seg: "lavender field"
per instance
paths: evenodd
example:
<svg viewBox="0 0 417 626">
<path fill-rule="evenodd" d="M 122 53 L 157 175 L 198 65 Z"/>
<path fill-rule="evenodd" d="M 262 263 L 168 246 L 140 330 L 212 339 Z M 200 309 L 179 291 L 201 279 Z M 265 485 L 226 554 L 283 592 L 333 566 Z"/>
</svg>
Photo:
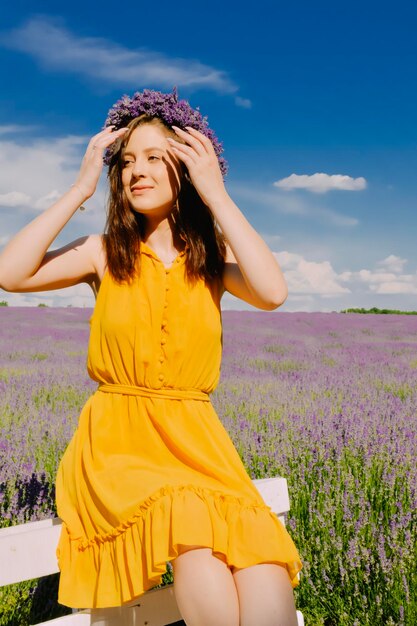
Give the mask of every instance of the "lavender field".
<svg viewBox="0 0 417 626">
<path fill-rule="evenodd" d="M 417 619 L 417 320 L 416 316 L 224 312 L 224 356 L 221 381 L 212 400 L 252 477 L 286 476 L 292 505 L 287 525 L 300 551 L 304 567 L 297 592 L 297 605 L 304 612 L 307 626 L 415 626 Z M 76 426 L 80 409 L 97 385 L 86 374 L 86 357 L 91 309 L 10 308 L 0 308 L 0 513 L 3 526 L 54 515 L 54 480 L 59 460 Z M 0 626 L 32 623 L 60 613 L 56 605 L 56 580 L 27 583 L 0 590 Z"/>
</svg>

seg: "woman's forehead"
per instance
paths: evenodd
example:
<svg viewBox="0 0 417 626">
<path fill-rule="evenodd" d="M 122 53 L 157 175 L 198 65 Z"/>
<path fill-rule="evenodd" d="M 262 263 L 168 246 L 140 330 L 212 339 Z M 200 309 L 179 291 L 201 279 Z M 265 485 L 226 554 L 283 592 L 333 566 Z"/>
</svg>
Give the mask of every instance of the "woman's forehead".
<svg viewBox="0 0 417 626">
<path fill-rule="evenodd" d="M 156 125 L 144 124 L 136 128 L 131 134 L 125 147 L 125 151 L 133 148 L 137 150 L 142 150 L 147 149 L 150 147 L 158 147 L 165 150 L 168 146 L 167 138 L 168 134 L 163 129 Z"/>
</svg>

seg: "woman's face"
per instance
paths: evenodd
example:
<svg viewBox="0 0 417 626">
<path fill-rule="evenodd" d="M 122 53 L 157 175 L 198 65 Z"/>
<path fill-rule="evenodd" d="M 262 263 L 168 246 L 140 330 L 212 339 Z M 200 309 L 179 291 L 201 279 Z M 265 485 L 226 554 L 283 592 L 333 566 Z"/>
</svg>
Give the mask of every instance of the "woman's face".
<svg viewBox="0 0 417 626">
<path fill-rule="evenodd" d="M 122 153 L 122 182 L 124 191 L 133 210 L 143 214 L 151 214 L 157 216 L 168 215 L 175 204 L 180 189 L 181 173 L 180 163 L 172 153 L 167 139 L 168 135 L 161 126 L 153 124 L 144 124 L 137 127 L 132 133 Z"/>
</svg>

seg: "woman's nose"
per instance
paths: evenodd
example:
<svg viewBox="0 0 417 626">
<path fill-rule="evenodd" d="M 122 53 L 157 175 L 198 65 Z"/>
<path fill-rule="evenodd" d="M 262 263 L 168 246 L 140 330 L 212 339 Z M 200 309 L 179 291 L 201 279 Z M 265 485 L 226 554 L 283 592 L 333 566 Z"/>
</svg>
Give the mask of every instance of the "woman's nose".
<svg viewBox="0 0 417 626">
<path fill-rule="evenodd" d="M 146 162 L 142 159 L 136 159 L 134 162 L 132 169 L 132 175 L 137 178 L 141 176 L 145 176 L 146 174 Z"/>
</svg>

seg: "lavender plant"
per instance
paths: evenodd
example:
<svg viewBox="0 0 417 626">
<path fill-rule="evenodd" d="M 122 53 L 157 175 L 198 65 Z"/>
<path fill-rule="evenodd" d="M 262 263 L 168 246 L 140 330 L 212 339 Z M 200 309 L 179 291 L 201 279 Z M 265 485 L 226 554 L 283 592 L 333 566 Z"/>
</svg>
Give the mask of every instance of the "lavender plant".
<svg viewBox="0 0 417 626">
<path fill-rule="evenodd" d="M 395 316 L 224 312 L 224 355 L 221 382 L 212 399 L 252 478 L 279 475 L 288 479 L 291 503 L 288 526 L 300 552 L 304 565 L 296 601 L 310 626 L 414 626 L 417 622 L 417 484 L 416 477 L 417 435 L 417 319 L 410 316 Z M 0 504 L 2 526 L 55 515 L 54 482 L 58 462 L 76 426 L 81 407 L 97 385 L 86 376 L 86 355 L 91 309 L 34 309 L 3 307 L 0 312 Z M 50 616 L 55 615 L 54 590 L 43 582 L 0 590 L 0 626 L 35 623 L 36 596 L 48 597 L 51 603 Z M 30 617 L 13 617 L 17 603 Z"/>
<path fill-rule="evenodd" d="M 283 475 L 288 479 L 291 503 L 288 525 L 305 563 L 296 600 L 307 617 L 307 624 L 363 626 L 368 625 L 412 625 L 417 623 L 417 599 L 414 592 L 417 582 L 416 550 L 417 542 L 417 472 L 415 460 L 417 451 L 417 380 L 416 376 L 417 320 L 398 316 L 364 316 L 328 314 L 262 314 L 262 324 L 258 314 L 229 313 L 226 317 L 223 375 L 214 402 L 252 477 Z"/>
</svg>

